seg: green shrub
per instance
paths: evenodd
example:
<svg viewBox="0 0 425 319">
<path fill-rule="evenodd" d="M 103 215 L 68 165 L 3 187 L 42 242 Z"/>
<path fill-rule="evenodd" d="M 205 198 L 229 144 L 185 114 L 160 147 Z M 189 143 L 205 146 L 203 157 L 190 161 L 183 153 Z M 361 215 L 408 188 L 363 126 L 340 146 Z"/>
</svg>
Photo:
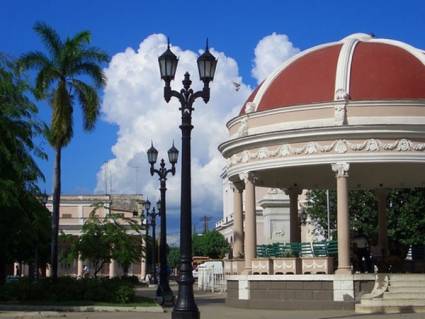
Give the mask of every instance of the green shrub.
<svg viewBox="0 0 425 319">
<path fill-rule="evenodd" d="M 115 292 L 115 301 L 119 303 L 128 303 L 134 300 L 135 296 L 135 294 L 134 289 L 126 285 L 121 285 Z"/>
<path fill-rule="evenodd" d="M 37 281 L 31 281 L 26 278 L 23 278 L 16 282 L 7 283 L 0 287 L 0 301 L 13 302 L 40 301 L 53 302 L 76 301 L 91 301 L 114 302 L 126 303 L 134 300 L 134 280 L 128 278 L 124 280 L 118 278 L 110 279 L 99 279 L 93 278 L 76 280 L 78 279 L 67 277 L 62 277 L 54 281 L 49 278 L 41 279 Z"/>
</svg>

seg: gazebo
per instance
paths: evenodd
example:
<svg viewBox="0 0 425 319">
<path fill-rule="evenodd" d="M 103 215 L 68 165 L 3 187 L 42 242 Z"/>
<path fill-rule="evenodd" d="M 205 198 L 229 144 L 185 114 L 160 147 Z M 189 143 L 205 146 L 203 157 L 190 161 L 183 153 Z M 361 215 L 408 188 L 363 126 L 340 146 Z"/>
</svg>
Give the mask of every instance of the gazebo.
<svg viewBox="0 0 425 319">
<path fill-rule="evenodd" d="M 346 278 L 351 278 L 348 190 L 355 189 L 376 190 L 379 214 L 378 225 L 379 231 L 378 244 L 383 254 L 388 250 L 386 204 L 387 189 L 425 186 L 425 52 L 402 42 L 386 39 L 379 39 L 367 34 L 351 34 L 340 41 L 319 45 L 299 53 L 286 61 L 256 88 L 243 106 L 239 115 L 227 123 L 230 138 L 218 147 L 227 162 L 226 173 L 234 187 L 234 236 L 233 257 L 244 257 L 244 276 L 250 275 L 252 263 L 256 256 L 256 239 L 255 186 L 284 189 L 290 197 L 290 241 L 300 242 L 300 230 L 297 202 L 300 191 L 304 189 L 337 188 L 337 226 L 338 260 L 336 274 Z M 242 212 L 242 195 L 245 191 L 245 217 Z"/>
</svg>

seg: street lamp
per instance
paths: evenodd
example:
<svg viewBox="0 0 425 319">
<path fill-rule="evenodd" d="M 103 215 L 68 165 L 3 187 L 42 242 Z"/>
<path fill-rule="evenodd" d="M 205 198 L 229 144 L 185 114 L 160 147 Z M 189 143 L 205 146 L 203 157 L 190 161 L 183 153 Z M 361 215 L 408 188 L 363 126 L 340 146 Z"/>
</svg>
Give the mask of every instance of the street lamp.
<svg viewBox="0 0 425 319">
<path fill-rule="evenodd" d="M 179 287 L 177 300 L 172 312 L 172 319 L 189 318 L 199 318 L 199 311 L 194 299 L 193 291 L 192 258 L 191 225 L 192 212 L 191 211 L 191 163 L 190 142 L 192 126 L 192 114 L 194 101 L 198 98 L 202 98 L 206 104 L 210 97 L 210 93 L 209 82 L 213 80 L 215 72 L 217 61 L 209 51 L 207 40 L 205 52 L 198 57 L 197 61 L 200 80 L 204 82 L 203 90 L 195 92 L 190 88 L 192 83 L 188 72 L 184 73 L 183 88 L 180 92 L 171 89 L 170 83 L 174 78 L 178 63 L 178 59 L 170 49 L 169 43 L 165 52 L 158 58 L 161 76 L 165 83 L 164 90 L 164 99 L 168 103 L 173 96 L 179 99 L 181 105 L 182 123 L 180 126 L 182 133 L 182 148 L 181 205 L 180 228 L 180 252 L 181 256 L 180 271 L 178 282 Z"/>
<path fill-rule="evenodd" d="M 147 199 L 144 204 L 145 208 L 147 230 L 149 225 L 153 226 L 152 227 L 152 237 L 153 241 L 152 248 L 152 264 L 153 280 L 153 284 L 158 284 L 157 276 L 156 271 L 156 218 L 159 214 L 160 213 L 156 211 L 154 206 L 151 210 L 151 202 Z"/>
<path fill-rule="evenodd" d="M 174 296 L 170 288 L 169 283 L 166 250 L 167 243 L 166 242 L 166 187 L 167 175 L 170 173 L 175 176 L 175 165 L 177 162 L 179 151 L 175 148 L 174 143 L 168 151 L 168 157 L 171 164 L 171 169 L 166 169 L 164 159 L 161 159 L 159 169 L 155 169 L 154 166 L 157 160 L 158 152 L 154 147 L 152 142 L 150 149 L 147 152 L 148 160 L 150 164 L 150 171 L 151 175 L 158 174 L 160 182 L 160 192 L 161 196 L 159 201 L 158 210 L 160 214 L 160 219 L 161 223 L 160 230 L 160 276 L 159 285 L 157 291 L 157 296 L 162 296 L 161 304 L 166 303 L 174 302 Z"/>
<path fill-rule="evenodd" d="M 38 272 L 39 266 L 39 257 L 38 234 L 36 234 L 35 246 L 34 253 L 34 270 L 33 268 L 34 274 L 34 279 L 37 280 L 39 279 L 39 270 Z M 44 208 L 47 209 L 48 198 L 48 194 L 44 191 L 40 196 L 39 199 Z"/>
</svg>

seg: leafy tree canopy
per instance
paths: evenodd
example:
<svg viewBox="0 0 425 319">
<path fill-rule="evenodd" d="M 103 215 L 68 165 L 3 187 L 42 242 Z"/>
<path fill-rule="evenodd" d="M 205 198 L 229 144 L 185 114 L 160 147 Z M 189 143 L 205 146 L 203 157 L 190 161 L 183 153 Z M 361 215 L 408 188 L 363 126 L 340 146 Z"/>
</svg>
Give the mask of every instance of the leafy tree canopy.
<svg viewBox="0 0 425 319">
<path fill-rule="evenodd" d="M 207 256 L 214 259 L 218 259 L 223 258 L 225 254 L 229 252 L 230 247 L 222 234 L 215 230 L 209 231 L 203 234 L 194 234 L 192 238 L 192 245 L 193 255 L 198 256 Z"/>
<path fill-rule="evenodd" d="M 125 275 L 128 271 L 129 266 L 133 263 L 140 261 L 144 251 L 140 230 L 140 225 L 132 220 L 116 214 L 108 214 L 101 218 L 97 213 L 98 209 L 104 206 L 102 202 L 95 205 L 90 217 L 84 223 L 81 236 L 76 240 L 68 235 L 61 235 L 61 241 L 65 243 L 63 258 L 68 261 L 77 258 L 79 254 L 83 260 L 89 260 L 93 267 L 95 277 L 102 268 L 104 264 L 108 263 L 113 259 L 122 266 Z"/>
<path fill-rule="evenodd" d="M 413 189 L 402 189 L 394 190 L 389 193 L 387 202 L 388 222 L 388 234 L 390 241 L 407 245 L 425 244 L 425 188 L 415 188 Z M 349 201 L 350 223 L 351 229 L 368 237 L 375 244 L 377 240 L 378 222 L 377 204 L 374 192 L 359 190 L 359 191 L 349 191 Z M 309 192 L 307 198 L 306 213 L 311 219 L 313 223 L 319 225 L 316 229 L 317 234 L 327 235 L 327 202 L 325 190 L 314 190 Z M 335 191 L 329 191 L 330 207 L 330 224 L 331 234 L 335 238 L 336 226 L 336 195 Z"/>
<path fill-rule="evenodd" d="M 36 181 L 44 178 L 33 157 L 47 158 L 44 152 L 34 144 L 33 140 L 35 136 L 41 132 L 43 128 L 42 124 L 35 120 L 37 109 L 27 96 L 30 90 L 25 80 L 16 70 L 14 62 L 0 54 L 0 232 L 2 240 L 0 242 L 0 282 L 4 280 L 5 272 L 5 265 L 16 260 L 30 262 L 34 260 L 36 246 L 38 250 L 39 258 L 44 261 L 50 238 L 48 229 L 49 213 L 40 202 L 41 194 Z"/>
</svg>

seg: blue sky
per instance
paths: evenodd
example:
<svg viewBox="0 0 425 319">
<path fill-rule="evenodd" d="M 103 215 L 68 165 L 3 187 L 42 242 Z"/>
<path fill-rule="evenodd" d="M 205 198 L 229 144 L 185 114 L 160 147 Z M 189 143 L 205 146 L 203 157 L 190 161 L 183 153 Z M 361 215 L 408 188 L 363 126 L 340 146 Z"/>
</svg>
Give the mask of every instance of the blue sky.
<svg viewBox="0 0 425 319">
<path fill-rule="evenodd" d="M 338 40 L 349 34 L 358 32 L 373 33 L 378 37 L 398 39 L 420 48 L 425 48 L 425 1 L 273 1 L 268 0 L 258 1 L 136 1 L 80 0 L 66 1 L 40 0 L 36 1 L 6 0 L 0 3 L 0 50 L 16 57 L 27 51 L 43 48 L 32 29 L 35 21 L 43 21 L 54 27 L 63 37 L 85 29 L 93 33 L 93 44 L 104 49 L 113 56 L 129 47 L 137 50 L 141 42 L 153 34 L 164 34 L 170 37 L 172 44 L 184 50 L 196 52 L 203 47 L 207 36 L 213 48 L 236 61 L 240 78 L 246 87 L 246 93 L 256 85 L 257 81 L 251 74 L 254 62 L 254 50 L 261 39 L 273 33 L 286 35 L 295 47 L 303 50 L 317 44 Z M 95 131 L 89 134 L 82 132 L 79 112 L 77 110 L 75 121 L 75 135 L 71 144 L 64 150 L 62 169 L 62 193 L 93 193 L 98 182 L 96 176 L 104 162 L 116 156 L 110 149 L 117 143 L 117 134 L 123 130 L 123 124 L 109 115 L 103 115 L 109 121 L 99 120 Z M 51 192 L 53 153 L 44 145 L 49 154 L 49 162 L 39 162 L 46 177 L 46 183 L 40 186 Z M 41 119 L 49 121 L 49 108 L 44 104 L 39 102 Z M 214 216 L 220 216 L 219 205 L 212 211 L 205 213 Z M 175 135 L 167 138 L 170 145 L 172 139 L 179 139 L 180 133 L 175 129 Z M 199 207 L 198 215 L 205 212 Z M 212 91 L 212 95 L 220 93 Z"/>
</svg>

